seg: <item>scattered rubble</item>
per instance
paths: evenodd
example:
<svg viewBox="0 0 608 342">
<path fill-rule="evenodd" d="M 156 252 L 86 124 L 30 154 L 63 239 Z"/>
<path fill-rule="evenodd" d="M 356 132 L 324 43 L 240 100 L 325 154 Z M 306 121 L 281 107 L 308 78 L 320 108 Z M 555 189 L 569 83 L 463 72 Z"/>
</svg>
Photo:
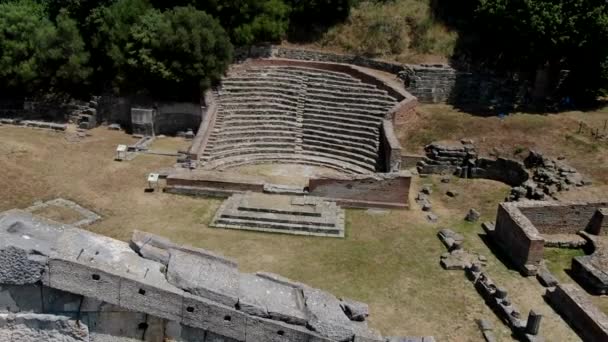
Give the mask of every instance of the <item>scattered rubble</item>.
<svg viewBox="0 0 608 342">
<path fill-rule="evenodd" d="M 554 199 L 558 192 L 567 191 L 572 187 L 578 187 L 592 184 L 588 180 L 561 159 L 548 158 L 539 152 L 530 150 L 528 157 L 522 162 L 499 157 L 494 160 L 479 157 L 470 139 L 464 139 L 459 143 L 431 143 L 425 147 L 426 157 L 418 163 L 417 167 L 420 174 L 431 174 L 454 175 L 463 178 L 483 178 L 501 181 L 513 187 L 507 201 L 514 201 L 524 199 L 543 200 L 547 196 Z M 445 183 L 449 182 L 449 177 L 443 177 L 441 181 Z"/>
</svg>

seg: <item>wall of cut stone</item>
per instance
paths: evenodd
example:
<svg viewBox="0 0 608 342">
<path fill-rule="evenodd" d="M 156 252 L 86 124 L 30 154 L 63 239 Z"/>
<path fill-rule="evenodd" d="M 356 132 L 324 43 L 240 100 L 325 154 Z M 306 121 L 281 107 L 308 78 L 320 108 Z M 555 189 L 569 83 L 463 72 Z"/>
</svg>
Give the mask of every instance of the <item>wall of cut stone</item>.
<svg viewBox="0 0 608 342">
<path fill-rule="evenodd" d="M 196 132 L 203 118 L 203 112 L 200 104 L 187 102 L 160 102 L 157 107 L 157 111 L 155 119 L 155 133 L 172 135 L 180 131 L 186 131 L 191 128 L 194 132 Z"/>
<path fill-rule="evenodd" d="M 374 207 L 405 208 L 409 207 L 409 191 L 411 180 L 411 175 L 408 171 L 403 171 L 398 173 L 366 175 L 348 177 L 332 179 L 333 178 L 313 178 L 309 179 L 309 195 L 321 197 L 325 197 L 343 206 L 352 207 Z"/>
<path fill-rule="evenodd" d="M 406 89 L 422 103 L 482 104 L 491 105 L 501 104 L 510 107 L 514 104 L 526 103 L 530 86 L 526 79 L 531 79 L 530 75 L 522 73 L 516 73 L 500 75 L 482 71 L 462 71 L 445 64 L 425 64 L 417 65 L 383 61 L 359 56 L 277 46 L 267 45 L 260 47 L 242 49 L 237 55 L 241 61 L 247 58 L 268 58 L 272 57 L 299 60 L 350 64 L 374 69 L 398 75 L 404 82 Z"/>
<path fill-rule="evenodd" d="M 499 181 L 512 186 L 519 186 L 529 179 L 529 174 L 523 163 L 517 161 L 504 158 L 498 158 L 494 160 L 483 158 L 477 158 L 475 167 L 471 170 L 470 175 L 471 178 L 478 178 L 489 179 Z"/>
<path fill-rule="evenodd" d="M 401 168 L 401 156 L 402 148 L 398 140 L 395 135 L 393 124 L 387 120 L 383 120 L 382 127 L 380 131 L 380 144 L 379 153 L 381 154 L 379 160 L 381 165 L 378 165 L 378 169 L 387 172 L 398 172 Z"/>
<path fill-rule="evenodd" d="M 510 260 L 526 274 L 531 275 L 535 274 L 535 270 L 540 264 L 543 258 L 544 248 L 544 241 L 532 224 L 519 210 L 518 208 L 510 203 L 502 203 L 498 206 L 495 229 L 492 235 L 493 239 L 510 258 Z"/>
<path fill-rule="evenodd" d="M 206 147 L 209 137 L 212 132 L 215 122 L 217 116 L 218 106 L 217 100 L 214 94 L 213 90 L 207 90 L 204 94 L 205 107 L 197 134 L 193 140 L 192 144 L 189 149 L 188 156 L 193 160 L 199 160 L 201 157 Z"/>
<path fill-rule="evenodd" d="M 595 342 L 608 341 L 608 316 L 599 310 L 591 301 L 584 292 L 572 284 L 558 284 L 554 291 L 548 290 L 546 296 L 550 304 L 579 335 L 585 341 Z"/>
<path fill-rule="evenodd" d="M 593 217 L 598 209 L 608 207 L 608 203 L 579 203 L 577 204 L 560 204 L 536 206 L 524 206 L 520 207 L 521 212 L 528 218 L 540 233 L 545 234 L 575 234 L 580 231 L 586 230 L 589 226 Z M 603 235 L 608 234 L 608 230 L 604 229 L 599 232 Z"/>
</svg>

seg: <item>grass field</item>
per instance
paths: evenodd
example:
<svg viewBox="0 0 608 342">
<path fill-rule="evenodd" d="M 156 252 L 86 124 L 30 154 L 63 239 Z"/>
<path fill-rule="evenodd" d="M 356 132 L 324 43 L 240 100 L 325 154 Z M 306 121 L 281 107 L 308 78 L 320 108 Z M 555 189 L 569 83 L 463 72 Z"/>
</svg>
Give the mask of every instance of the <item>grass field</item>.
<svg viewBox="0 0 608 342">
<path fill-rule="evenodd" d="M 478 224 L 467 224 L 462 220 L 468 209 L 473 207 L 480 210 L 485 221 L 494 218 L 497 203 L 508 193 L 508 186 L 485 180 L 468 181 L 457 179 L 446 185 L 434 177 L 415 180 L 412 195 L 424 183 L 433 183 L 435 191 L 432 196 L 434 209 L 441 218 L 439 226 L 427 223 L 420 210 L 392 211 L 347 210 L 347 239 L 334 239 L 292 236 L 207 228 L 220 200 L 198 199 L 161 193 L 144 193 L 147 172 L 174 164 L 174 158 L 142 155 L 129 162 L 113 162 L 115 146 L 120 143 L 131 143 L 133 139 L 123 133 L 98 128 L 91 131 L 92 136 L 78 143 L 69 143 L 61 134 L 29 129 L 3 126 L 0 130 L 0 162 L 5 175 L 0 180 L 0 210 L 29 207 L 34 201 L 64 197 L 102 214 L 103 220 L 86 229 L 123 240 L 128 240 L 133 229 L 145 230 L 168 237 L 178 242 L 191 244 L 219 252 L 238 260 L 243 271 L 270 271 L 325 289 L 339 296 L 349 297 L 369 303 L 371 310 L 371 325 L 387 335 L 433 335 L 441 341 L 479 341 L 481 337 L 474 319 L 487 318 L 494 322 L 499 340 L 510 340 L 509 331 L 486 306 L 461 271 L 443 271 L 439 265 L 439 256 L 446 251 L 436 236 L 439 227 L 450 227 L 466 235 L 465 247 L 488 257 L 490 273 L 496 282 L 504 286 L 525 315 L 531 307 L 544 315 L 541 331 L 548 341 L 577 341 L 577 337 L 541 298 L 543 290 L 535 279 L 522 277 L 495 257 L 483 240 L 482 230 Z M 180 140 L 165 140 L 162 147 L 181 147 Z M 454 199 L 444 196 L 446 189 L 457 190 L 461 195 Z"/>
</svg>

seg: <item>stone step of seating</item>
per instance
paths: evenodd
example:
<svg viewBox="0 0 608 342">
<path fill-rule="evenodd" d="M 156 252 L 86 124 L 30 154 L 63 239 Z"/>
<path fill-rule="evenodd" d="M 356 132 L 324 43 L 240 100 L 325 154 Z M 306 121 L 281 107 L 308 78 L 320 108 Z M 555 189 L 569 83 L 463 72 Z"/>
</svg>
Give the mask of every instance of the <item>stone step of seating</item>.
<svg viewBox="0 0 608 342">
<path fill-rule="evenodd" d="M 387 106 L 392 107 L 397 103 L 387 96 L 375 93 L 358 94 L 341 91 L 329 91 L 324 89 L 308 87 L 307 90 L 307 96 L 313 95 L 319 98 L 324 98 L 330 101 L 351 103 L 368 104 L 375 104 L 381 106 Z"/>
<path fill-rule="evenodd" d="M 222 129 L 222 134 L 229 134 L 233 135 L 238 134 L 269 134 L 268 131 L 271 131 L 272 134 L 290 135 L 294 135 L 294 132 L 299 129 L 297 126 L 285 125 L 279 125 L 269 124 L 262 122 L 258 124 L 249 125 L 245 126 L 229 126 Z"/>
<path fill-rule="evenodd" d="M 340 86 L 334 85 L 328 85 L 316 83 L 307 83 L 306 85 L 308 90 L 318 92 L 324 92 L 335 96 L 356 97 L 362 96 L 382 100 L 388 101 L 392 103 L 398 102 L 392 96 L 387 95 L 386 91 L 375 89 L 371 89 L 358 87 L 354 87 L 341 85 Z"/>
<path fill-rule="evenodd" d="M 311 104 L 324 107 L 328 110 L 336 109 L 340 109 L 344 111 L 355 111 L 362 114 L 375 113 L 382 113 L 384 114 L 390 110 L 389 107 L 370 104 L 339 103 L 317 98 L 313 96 L 307 96 L 306 101 L 306 108 Z"/>
<path fill-rule="evenodd" d="M 334 156 L 334 158 L 340 158 L 343 160 L 359 165 L 363 167 L 370 167 L 374 168 L 376 163 L 376 157 L 369 157 L 359 153 L 354 153 L 342 150 L 335 147 L 337 146 L 326 147 L 314 144 L 309 144 L 308 142 L 302 144 L 303 153 L 310 153 L 311 151 L 317 153 L 322 153 Z"/>
<path fill-rule="evenodd" d="M 221 94 L 236 96 L 240 93 L 245 93 L 265 95 L 280 96 L 284 96 L 290 98 L 299 97 L 301 93 L 301 88 L 294 89 L 290 88 L 282 88 L 278 86 L 265 86 L 267 87 L 259 86 L 228 86 L 223 88 L 223 93 Z"/>
<path fill-rule="evenodd" d="M 328 107 L 338 107 L 349 108 L 364 110 L 372 110 L 386 112 L 392 108 L 393 104 L 380 103 L 375 101 L 368 101 L 364 99 L 357 101 L 350 102 L 346 101 L 342 101 L 340 98 L 317 94 L 316 93 L 308 92 L 306 98 L 306 103 L 315 103 L 324 105 Z"/>
<path fill-rule="evenodd" d="M 227 79 L 222 82 L 222 89 L 232 89 L 238 87 L 242 87 L 257 88 L 262 87 L 281 88 L 291 90 L 297 90 L 301 88 L 305 82 L 290 82 L 286 80 L 273 78 L 273 79 L 260 78 L 258 79 Z"/>
<path fill-rule="evenodd" d="M 258 124 L 262 123 L 266 123 L 270 125 L 281 125 L 298 126 L 298 124 L 293 117 L 287 116 L 277 116 L 265 118 L 263 117 L 255 117 L 253 116 L 244 118 L 238 117 L 232 117 L 228 116 L 222 126 L 222 128 L 227 127 L 245 126 L 249 126 Z"/>
<path fill-rule="evenodd" d="M 254 164 L 281 163 L 286 163 L 319 166 L 330 168 L 343 173 L 352 174 L 366 174 L 371 172 L 369 170 L 350 163 L 345 163 L 335 159 L 321 156 L 317 156 L 309 154 L 283 153 L 264 153 L 262 150 L 257 153 L 253 153 L 245 155 L 235 155 L 230 157 L 222 158 L 209 162 L 204 165 L 205 169 L 224 170 L 233 167 Z"/>
<path fill-rule="evenodd" d="M 386 110 L 378 109 L 373 110 L 367 109 L 359 109 L 340 105 L 340 106 L 333 105 L 329 106 L 319 102 L 307 101 L 305 108 L 306 111 L 334 114 L 335 113 L 347 115 L 356 115 L 364 117 L 373 118 L 377 118 L 382 119 L 386 113 Z"/>
<path fill-rule="evenodd" d="M 261 149 L 276 150 L 280 149 L 280 151 L 287 150 L 289 152 L 293 152 L 296 145 L 293 141 L 289 142 L 280 142 L 273 140 L 267 141 L 257 141 L 245 142 L 241 143 L 237 146 L 233 145 L 214 145 L 210 154 L 212 156 L 218 156 L 224 153 L 237 152 L 235 151 L 255 149 L 257 150 Z"/>
<path fill-rule="evenodd" d="M 263 103 L 278 104 L 292 108 L 296 107 L 298 104 L 297 98 L 292 99 L 287 97 L 270 97 L 263 94 L 247 94 L 249 95 L 237 96 L 227 96 L 221 99 L 221 104 L 220 108 L 232 107 L 241 108 L 246 107 L 252 104 L 259 104 Z"/>
<path fill-rule="evenodd" d="M 324 78 L 322 75 L 307 75 L 305 81 L 309 84 L 319 84 L 330 85 L 338 87 L 354 87 L 358 88 L 372 90 L 370 91 L 379 90 L 375 86 L 370 84 L 364 83 L 357 79 L 346 80 L 336 80 Z M 262 78 L 266 77 L 271 78 L 291 79 L 295 76 L 292 74 L 284 74 L 273 72 L 274 73 L 259 74 L 259 76 L 256 74 L 248 74 L 257 77 Z"/>
<path fill-rule="evenodd" d="M 263 81 L 269 81 L 288 84 L 292 86 L 298 86 L 306 80 L 302 78 L 284 77 L 279 75 L 275 76 L 275 74 L 261 74 L 257 75 L 253 74 L 235 74 L 237 75 L 232 75 L 224 79 L 222 82 L 223 83 L 227 81 L 231 83 L 241 83 Z"/>
<path fill-rule="evenodd" d="M 327 158 L 331 158 L 337 161 L 357 166 L 365 170 L 369 173 L 370 172 L 375 172 L 375 161 L 369 161 L 369 162 L 357 160 L 352 158 L 340 156 L 341 155 L 336 155 L 335 151 L 323 151 L 317 150 L 307 149 L 303 147 L 303 155 L 319 157 Z"/>
<path fill-rule="evenodd" d="M 330 77 L 338 79 L 348 79 L 346 80 L 354 79 L 360 81 L 359 79 L 355 78 L 348 74 L 340 72 L 306 67 L 296 66 L 287 66 L 279 68 L 283 71 L 317 75 L 322 75 L 326 77 Z"/>
<path fill-rule="evenodd" d="M 379 139 L 376 133 L 359 130 L 349 129 L 338 127 L 334 125 L 330 126 L 322 124 L 317 124 L 310 122 L 303 122 L 303 130 L 313 130 L 319 132 L 325 132 L 331 134 L 337 134 L 354 137 L 355 138 L 366 138 L 372 140 Z"/>
<path fill-rule="evenodd" d="M 278 155 L 293 154 L 294 152 L 293 146 L 282 144 L 282 146 L 274 147 L 270 148 L 260 147 L 248 147 L 246 146 L 241 148 L 235 147 L 229 150 L 225 151 L 217 151 L 219 152 L 212 151 L 211 160 L 216 161 L 216 160 L 222 163 L 230 158 L 236 158 L 245 160 L 249 159 L 253 156 L 261 154 L 272 155 Z"/>
<path fill-rule="evenodd" d="M 293 110 L 289 111 L 285 110 L 280 110 L 269 108 L 271 109 L 224 109 L 223 112 L 224 115 L 230 115 L 253 116 L 282 116 L 289 115 L 287 116 L 297 117 L 297 110 Z"/>
<path fill-rule="evenodd" d="M 224 103 L 220 103 L 219 107 L 219 111 L 246 110 L 264 110 L 268 109 L 272 110 L 291 111 L 295 111 L 296 107 L 289 105 L 285 105 L 280 103 L 268 102 L 263 99 L 256 99 L 256 101 L 248 102 L 240 101 L 242 102 L 236 102 L 228 105 Z"/>
<path fill-rule="evenodd" d="M 337 72 L 328 70 L 324 70 L 312 68 L 295 66 L 267 66 L 269 67 L 255 68 L 249 68 L 245 71 L 246 73 L 255 72 L 272 72 L 270 71 L 278 72 L 286 74 L 293 74 L 302 76 L 315 75 L 321 75 L 325 77 L 330 78 L 349 80 L 354 80 L 361 81 L 345 73 Z"/>
<path fill-rule="evenodd" d="M 345 129 L 353 131 L 360 131 L 373 134 L 373 136 L 377 136 L 379 132 L 379 125 L 373 125 L 353 123 L 347 123 L 339 121 L 329 117 L 321 118 L 315 118 L 306 116 L 308 117 L 304 117 L 303 124 L 320 125 L 327 125 L 332 127 Z"/>
<path fill-rule="evenodd" d="M 286 88 L 293 88 L 295 89 L 300 88 L 305 81 L 301 78 L 300 80 L 286 77 L 275 77 L 262 76 L 258 77 L 233 77 L 225 78 L 222 82 L 222 88 L 225 88 L 227 86 L 250 86 L 270 84 L 275 85 L 279 85 Z"/>
<path fill-rule="evenodd" d="M 324 109 L 312 108 L 309 105 L 303 112 L 304 117 L 330 117 L 335 118 L 338 120 L 351 120 L 367 124 L 374 125 L 380 125 L 382 121 L 383 117 L 382 116 L 363 114 L 351 112 L 347 112 L 340 110 L 330 110 Z"/>
<path fill-rule="evenodd" d="M 295 121 L 298 116 L 296 111 L 277 111 L 270 114 L 265 115 L 261 115 L 258 113 L 249 113 L 244 111 L 240 111 L 236 112 L 232 110 L 224 110 L 223 113 L 223 119 L 222 123 L 229 121 L 242 120 L 257 121 L 274 120 L 291 121 Z"/>
<path fill-rule="evenodd" d="M 355 146 L 349 145 L 352 143 L 341 141 L 337 143 L 329 143 L 325 141 L 321 140 L 316 137 L 308 137 L 304 136 L 303 139 L 302 146 L 319 146 L 328 149 L 334 149 L 361 155 L 365 156 L 371 159 L 376 159 L 378 155 L 378 151 L 371 146 Z"/>
<path fill-rule="evenodd" d="M 354 148 L 371 153 L 376 154 L 378 150 L 379 146 L 379 142 L 376 140 L 372 141 L 370 140 L 358 141 L 354 141 L 342 139 L 338 136 L 334 135 L 329 136 L 313 135 L 305 133 L 302 138 L 304 142 L 304 140 L 310 140 L 325 144 L 326 145 L 336 145 L 349 147 Z"/>
<path fill-rule="evenodd" d="M 323 113 L 313 112 L 305 110 L 303 114 L 303 119 L 323 120 L 327 120 L 358 125 L 363 125 L 377 127 L 379 128 L 381 125 L 381 119 L 376 117 L 369 118 L 365 117 L 363 118 L 349 115 L 345 115 L 338 113 Z"/>
<path fill-rule="evenodd" d="M 242 144 L 252 143 L 276 143 L 291 144 L 295 144 L 295 136 L 291 135 L 292 136 L 269 135 L 263 134 L 265 135 L 256 134 L 258 135 L 242 136 L 224 136 L 213 143 L 215 147 L 224 146 L 238 147 Z"/>
<path fill-rule="evenodd" d="M 303 127 L 302 131 L 305 137 L 311 137 L 317 139 L 339 139 L 345 141 L 362 144 L 368 145 L 376 147 L 379 145 L 379 140 L 375 138 L 371 139 L 368 138 L 349 135 L 340 134 L 331 132 L 322 131 L 315 128 L 307 127 Z"/>
<path fill-rule="evenodd" d="M 342 78 L 331 75 L 322 74 L 305 72 L 285 70 L 282 70 L 269 74 L 273 77 L 282 77 L 287 78 L 298 77 L 299 81 L 306 80 L 304 81 L 325 82 L 333 82 L 351 86 L 356 86 L 360 84 L 365 84 L 358 79 L 350 77 L 346 78 Z M 257 74 L 263 77 L 263 75 Z"/>
<path fill-rule="evenodd" d="M 233 104 L 245 104 L 253 102 L 277 103 L 282 104 L 286 106 L 297 106 L 300 99 L 300 96 L 274 96 L 277 94 L 258 92 L 252 92 L 248 93 L 247 92 L 243 93 L 233 93 L 226 95 L 221 98 L 221 102 L 222 106 Z"/>
<path fill-rule="evenodd" d="M 227 228 L 247 230 L 264 231 L 268 232 L 281 233 L 324 236 L 333 236 L 340 237 L 341 230 L 334 228 L 328 228 L 305 226 L 298 224 L 264 222 L 259 222 L 249 219 L 246 220 L 242 219 L 221 218 L 215 222 L 214 226 L 218 228 Z"/>
</svg>

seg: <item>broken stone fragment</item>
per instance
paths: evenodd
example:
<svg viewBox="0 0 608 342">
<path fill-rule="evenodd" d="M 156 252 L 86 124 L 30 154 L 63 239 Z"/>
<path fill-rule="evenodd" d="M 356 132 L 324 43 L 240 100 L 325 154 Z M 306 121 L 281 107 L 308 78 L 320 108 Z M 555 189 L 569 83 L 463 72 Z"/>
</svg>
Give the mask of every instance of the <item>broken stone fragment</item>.
<svg viewBox="0 0 608 342">
<path fill-rule="evenodd" d="M 480 214 L 476 209 L 470 209 L 465 218 L 466 221 L 471 222 L 477 222 L 479 219 L 481 215 Z"/>
<path fill-rule="evenodd" d="M 452 190 L 448 190 L 446 193 L 446 195 L 453 198 L 454 197 L 456 197 L 460 194 L 456 191 Z"/>
<path fill-rule="evenodd" d="M 355 321 L 365 321 L 369 314 L 369 308 L 367 304 L 359 302 L 349 299 L 342 299 L 340 304 L 344 312 L 350 320 Z"/>
<path fill-rule="evenodd" d="M 435 223 L 437 222 L 439 218 L 436 214 L 432 213 L 428 213 L 426 217 L 428 221 L 433 222 L 431 223 Z"/>
<path fill-rule="evenodd" d="M 430 184 L 424 184 L 422 187 L 421 191 L 423 194 L 430 195 L 432 192 L 432 185 Z"/>
</svg>

